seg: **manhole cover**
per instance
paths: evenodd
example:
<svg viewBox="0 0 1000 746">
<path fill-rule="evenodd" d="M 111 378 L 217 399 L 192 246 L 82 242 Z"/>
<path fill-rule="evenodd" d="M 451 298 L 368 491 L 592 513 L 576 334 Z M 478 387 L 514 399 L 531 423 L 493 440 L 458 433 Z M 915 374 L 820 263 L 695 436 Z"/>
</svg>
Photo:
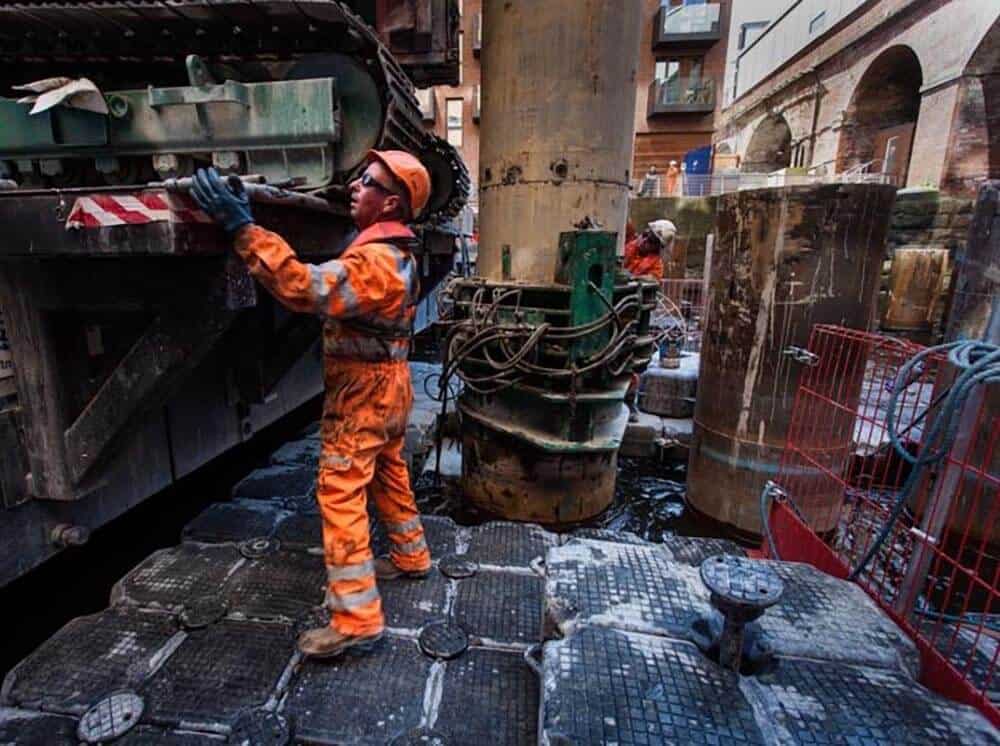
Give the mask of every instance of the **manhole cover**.
<svg viewBox="0 0 1000 746">
<path fill-rule="evenodd" d="M 722 601 L 733 605 L 764 609 L 776 603 L 781 597 L 783 590 L 783 584 L 779 576 L 765 563 L 747 558 L 729 555 L 716 555 L 705 560 L 700 567 L 701 578 L 708 589 Z"/>
<path fill-rule="evenodd" d="M 450 660 L 462 654 L 468 647 L 468 636 L 462 628 L 454 624 L 446 622 L 434 622 L 421 629 L 418 641 L 420 649 L 429 657 L 444 660 Z"/>
<path fill-rule="evenodd" d="M 279 714 L 260 710 L 244 710 L 237 716 L 227 743 L 242 746 L 283 746 L 291 740 L 291 729 L 288 719 Z"/>
<path fill-rule="evenodd" d="M 454 579 L 462 579 L 474 576 L 478 570 L 478 565 L 475 561 L 459 555 L 452 554 L 444 557 L 438 563 L 439 570 L 444 576 Z"/>
<path fill-rule="evenodd" d="M 401 734 L 397 736 L 390 741 L 390 746 L 446 746 L 447 742 L 444 735 L 442 733 L 422 727 L 419 727 Z"/>
<path fill-rule="evenodd" d="M 97 702 L 81 717 L 77 731 L 78 738 L 88 743 L 104 742 L 118 737 L 129 731 L 139 720 L 144 710 L 144 700 L 134 692 L 116 692 Z"/>
<path fill-rule="evenodd" d="M 241 554 L 248 559 L 254 559 L 266 556 L 275 552 L 280 548 L 280 543 L 278 539 L 265 537 L 255 537 L 239 543 L 238 547 Z"/>
<path fill-rule="evenodd" d="M 227 606 L 224 600 L 216 596 L 205 596 L 188 601 L 179 613 L 179 621 L 184 628 L 190 630 L 202 628 L 214 623 L 224 617 L 227 612 Z"/>
</svg>

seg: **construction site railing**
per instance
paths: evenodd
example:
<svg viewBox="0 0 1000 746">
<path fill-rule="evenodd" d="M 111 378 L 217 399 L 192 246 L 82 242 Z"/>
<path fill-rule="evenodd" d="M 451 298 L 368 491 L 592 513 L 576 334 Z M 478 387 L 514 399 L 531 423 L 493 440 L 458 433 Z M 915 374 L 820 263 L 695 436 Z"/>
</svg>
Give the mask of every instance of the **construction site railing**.
<svg viewBox="0 0 1000 746">
<path fill-rule="evenodd" d="M 683 279 L 665 279 L 661 281 L 662 293 L 680 312 L 685 320 L 687 329 L 686 339 L 682 351 L 693 352 L 700 350 L 700 345 L 706 314 L 706 297 L 704 280 L 700 278 L 685 278 Z"/>
<path fill-rule="evenodd" d="M 807 367 L 797 391 L 781 466 L 769 501 L 767 489 L 761 500 L 769 535 L 763 550 L 786 560 L 807 562 L 830 574 L 858 582 L 914 640 L 922 655 L 922 683 L 946 696 L 975 706 L 1000 727 L 1000 683 L 996 674 L 1000 645 L 1000 444 L 1000 383 L 995 372 L 969 387 L 953 352 L 926 351 L 921 346 L 880 335 L 820 324 L 814 328 L 803 362 Z M 952 389 L 966 393 L 957 402 Z M 909 362 L 920 352 L 925 356 L 915 363 Z"/>
</svg>

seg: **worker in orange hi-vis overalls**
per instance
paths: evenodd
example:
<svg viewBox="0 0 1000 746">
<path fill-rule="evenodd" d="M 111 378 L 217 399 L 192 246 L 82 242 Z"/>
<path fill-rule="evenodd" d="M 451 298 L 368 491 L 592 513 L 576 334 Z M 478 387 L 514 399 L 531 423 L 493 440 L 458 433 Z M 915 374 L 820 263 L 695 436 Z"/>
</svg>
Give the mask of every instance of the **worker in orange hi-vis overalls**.
<svg viewBox="0 0 1000 746">
<path fill-rule="evenodd" d="M 410 249 L 416 236 L 403 224 L 421 212 L 429 197 L 431 179 L 418 159 L 402 151 L 371 151 L 365 174 L 350 184 L 350 213 L 361 232 L 339 258 L 320 265 L 302 263 L 282 237 L 253 224 L 247 198 L 235 179 L 226 184 L 214 171 L 198 171 L 192 192 L 199 204 L 235 237 L 235 247 L 253 276 L 291 311 L 318 313 L 326 319 L 323 334 L 326 390 L 321 431 L 322 446 L 317 493 L 323 524 L 323 538 L 328 580 L 326 602 L 331 615 L 329 626 L 303 632 L 298 647 L 308 657 L 334 657 L 353 645 L 367 645 L 383 635 L 384 619 L 376 578 L 425 577 L 432 563 L 401 451 L 413 397 L 408 364 L 409 337 L 419 291 L 418 270 Z M 390 556 L 374 559 L 370 548 L 366 490 L 387 527 L 392 546 Z"/>
</svg>

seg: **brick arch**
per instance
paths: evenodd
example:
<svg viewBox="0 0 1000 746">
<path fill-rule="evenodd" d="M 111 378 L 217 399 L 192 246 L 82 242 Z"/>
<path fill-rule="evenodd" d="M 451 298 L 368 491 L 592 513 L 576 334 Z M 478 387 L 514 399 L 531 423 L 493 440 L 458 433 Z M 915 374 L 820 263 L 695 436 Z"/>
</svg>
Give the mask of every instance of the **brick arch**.
<svg viewBox="0 0 1000 746">
<path fill-rule="evenodd" d="M 792 134 L 787 120 L 781 114 L 773 114 L 764 117 L 755 129 L 749 140 L 741 171 L 755 173 L 770 172 L 787 167 L 791 164 Z"/>
<path fill-rule="evenodd" d="M 844 113 L 845 126 L 841 131 L 837 159 L 838 171 L 845 171 L 863 164 L 872 163 L 872 170 L 881 171 L 886 166 L 903 182 L 907 173 L 913 137 L 920 109 L 923 70 L 916 52 L 907 45 L 896 45 L 886 49 L 873 60 L 861 78 Z M 890 141 L 893 145 L 888 167 L 884 159 Z"/>
</svg>

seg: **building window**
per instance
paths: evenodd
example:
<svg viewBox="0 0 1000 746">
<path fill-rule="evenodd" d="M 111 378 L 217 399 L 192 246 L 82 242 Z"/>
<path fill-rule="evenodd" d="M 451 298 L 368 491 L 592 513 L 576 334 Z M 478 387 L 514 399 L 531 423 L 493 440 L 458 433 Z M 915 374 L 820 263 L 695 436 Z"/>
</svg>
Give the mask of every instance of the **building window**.
<svg viewBox="0 0 1000 746">
<path fill-rule="evenodd" d="M 456 147 L 461 147 L 463 143 L 463 124 L 464 102 L 463 98 L 449 98 L 446 102 L 446 138 L 448 143 Z"/>
<path fill-rule="evenodd" d="M 812 35 L 820 31 L 825 27 L 826 19 L 826 12 L 824 10 L 812 18 L 809 24 L 809 34 Z"/>
<path fill-rule="evenodd" d="M 763 32 L 770 23 L 767 21 L 760 21 L 758 22 L 750 22 L 741 24 L 740 33 L 737 48 L 741 50 L 753 43 Z"/>
<path fill-rule="evenodd" d="M 458 56 L 459 78 L 459 85 L 463 85 L 464 69 L 464 31 L 460 30 L 458 36 Z"/>
</svg>

